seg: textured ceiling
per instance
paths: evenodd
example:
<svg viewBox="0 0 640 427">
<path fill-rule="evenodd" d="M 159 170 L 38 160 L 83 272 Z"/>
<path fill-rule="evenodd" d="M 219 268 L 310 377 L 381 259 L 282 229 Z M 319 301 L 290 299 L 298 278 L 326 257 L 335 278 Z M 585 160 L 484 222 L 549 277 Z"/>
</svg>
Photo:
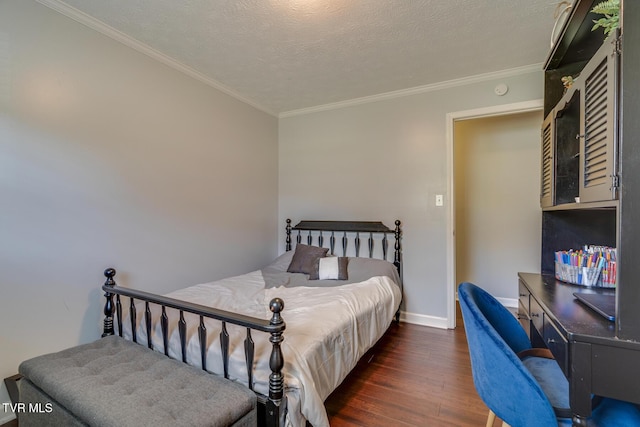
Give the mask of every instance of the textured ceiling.
<svg viewBox="0 0 640 427">
<path fill-rule="evenodd" d="M 87 16 L 168 57 L 231 93 L 272 114 L 276 114 L 411 88 L 487 73 L 543 63 L 547 54 L 558 0 L 213 0 L 38 0 L 43 4 L 72 13 L 80 21 Z"/>
</svg>

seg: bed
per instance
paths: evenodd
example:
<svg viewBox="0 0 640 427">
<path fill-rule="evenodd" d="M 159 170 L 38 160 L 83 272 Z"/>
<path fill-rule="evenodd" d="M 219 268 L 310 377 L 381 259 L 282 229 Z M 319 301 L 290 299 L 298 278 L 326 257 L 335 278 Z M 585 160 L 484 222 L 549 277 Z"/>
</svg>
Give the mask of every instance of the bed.
<svg viewBox="0 0 640 427">
<path fill-rule="evenodd" d="M 188 287 L 162 296 L 116 286 L 114 269 L 106 269 L 104 335 L 118 334 L 174 358 L 245 385 L 255 392 L 263 408 L 258 420 L 261 425 L 304 427 L 307 422 L 316 427 L 329 426 L 324 401 L 343 380 L 364 354 L 385 332 L 394 318 L 398 319 L 402 295 L 402 261 L 400 220 L 392 230 L 380 222 L 302 221 L 293 227 L 287 219 L 285 253 L 264 268 L 238 276 Z M 387 235 L 394 237 L 392 256 Z"/>
</svg>

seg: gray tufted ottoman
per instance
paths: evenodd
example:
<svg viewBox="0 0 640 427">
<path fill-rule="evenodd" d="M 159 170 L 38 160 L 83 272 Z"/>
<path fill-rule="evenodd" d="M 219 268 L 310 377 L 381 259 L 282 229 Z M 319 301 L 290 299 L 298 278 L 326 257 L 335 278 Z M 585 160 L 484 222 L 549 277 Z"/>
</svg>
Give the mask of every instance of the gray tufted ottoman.
<svg viewBox="0 0 640 427">
<path fill-rule="evenodd" d="M 109 336 L 91 343 L 30 359 L 20 364 L 19 371 L 24 377 L 19 383 L 20 393 L 20 402 L 42 404 L 31 406 L 40 410 L 17 412 L 20 427 L 41 426 L 154 426 L 255 426 L 257 422 L 256 395 L 246 387 L 169 358 L 162 354 L 116 336 Z"/>
</svg>

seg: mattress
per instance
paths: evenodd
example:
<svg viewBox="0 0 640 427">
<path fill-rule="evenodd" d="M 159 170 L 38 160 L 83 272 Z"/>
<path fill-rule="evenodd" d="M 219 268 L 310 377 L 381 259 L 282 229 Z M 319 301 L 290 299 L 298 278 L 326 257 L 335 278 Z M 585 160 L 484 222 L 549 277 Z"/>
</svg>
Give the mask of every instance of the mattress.
<svg viewBox="0 0 640 427">
<path fill-rule="evenodd" d="M 304 427 L 307 420 L 316 427 L 329 426 L 324 401 L 355 366 L 357 362 L 387 330 L 399 305 L 401 298 L 398 275 L 394 265 L 386 261 L 361 258 L 349 258 L 349 280 L 310 281 L 306 275 L 285 272 L 292 255 L 288 252 L 263 269 L 213 282 L 192 286 L 169 293 L 169 297 L 263 319 L 271 319 L 268 302 L 275 297 L 283 298 L 285 305 L 282 316 L 286 323 L 282 348 L 285 364 L 283 369 L 287 404 L 287 425 Z M 272 346 L 269 341 L 269 334 L 251 331 L 255 347 L 253 389 L 268 396 L 269 358 Z M 244 351 L 246 328 L 228 324 L 230 362 L 228 368 L 229 378 L 247 385 L 247 372 Z M 220 347 L 221 322 L 209 319 L 204 322 L 207 329 L 207 347 L 206 366 L 208 371 L 220 375 L 224 373 Z M 187 325 L 187 363 L 201 368 L 200 346 L 198 335 L 199 317 L 185 313 Z M 179 315 L 176 311 L 168 309 L 169 323 L 169 356 L 180 360 L 182 355 L 177 324 Z M 152 341 L 155 350 L 164 352 L 160 321 L 160 307 L 152 307 Z M 138 309 L 136 333 L 138 342 L 147 343 L 143 306 Z M 131 338 L 130 320 L 124 320 L 124 338 Z"/>
</svg>

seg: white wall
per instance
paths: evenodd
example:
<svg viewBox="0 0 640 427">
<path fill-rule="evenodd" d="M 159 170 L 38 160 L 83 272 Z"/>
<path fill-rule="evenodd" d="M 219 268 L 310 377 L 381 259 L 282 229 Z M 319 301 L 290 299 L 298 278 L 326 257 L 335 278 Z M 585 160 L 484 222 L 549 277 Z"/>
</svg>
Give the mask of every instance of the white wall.
<svg viewBox="0 0 640 427">
<path fill-rule="evenodd" d="M 514 300 L 517 305 L 518 289 L 516 277 L 519 271 L 539 271 L 541 251 L 540 231 L 541 227 L 541 209 L 539 204 L 540 148 L 540 126 L 543 119 L 542 111 L 477 119 L 456 121 L 454 131 L 456 278 L 456 282 L 469 281 L 481 286 L 498 298 Z"/>
<path fill-rule="evenodd" d="M 282 232 L 285 218 L 300 219 L 347 219 L 382 220 L 390 226 L 397 217 L 403 222 L 405 305 L 406 315 L 415 322 L 443 325 L 447 312 L 446 245 L 446 207 L 435 207 L 435 194 L 445 194 L 445 204 L 449 204 L 446 155 L 446 113 L 540 99 L 543 91 L 542 71 L 535 71 L 514 76 L 471 82 L 454 87 L 443 85 L 442 89 L 401 97 L 281 118 L 279 126 L 279 181 L 280 249 L 284 247 Z M 494 94 L 493 88 L 501 81 L 509 85 L 509 92 L 500 98 Z"/>
<path fill-rule="evenodd" d="M 20 360 L 99 338 L 101 325 L 103 269 L 115 266 L 119 284 L 161 292 L 249 271 L 276 257 L 278 188 L 278 120 L 30 0 L 5 0 L 0 3 L 0 379 L 16 373 Z M 0 402 L 9 401 L 2 384 Z"/>
</svg>

